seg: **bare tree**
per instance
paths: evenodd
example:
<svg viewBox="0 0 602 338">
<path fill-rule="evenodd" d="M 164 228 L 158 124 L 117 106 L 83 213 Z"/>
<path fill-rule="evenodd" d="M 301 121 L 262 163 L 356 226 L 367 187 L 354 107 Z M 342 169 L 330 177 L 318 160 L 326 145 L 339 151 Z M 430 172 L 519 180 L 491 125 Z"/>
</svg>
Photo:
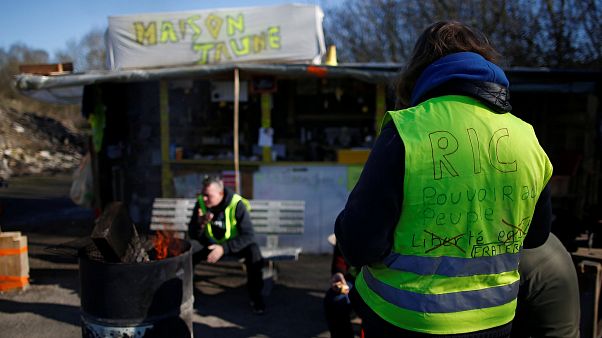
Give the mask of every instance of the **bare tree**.
<svg viewBox="0 0 602 338">
<path fill-rule="evenodd" d="M 4 48 L 0 48 L 0 93 L 3 97 L 12 99 L 17 97 L 17 92 L 11 85 L 13 76 L 18 73 L 20 64 L 30 64 L 47 63 L 49 59 L 49 55 L 46 51 L 29 47 L 21 43 L 16 43 L 11 45 L 8 50 L 4 50 Z"/>
<path fill-rule="evenodd" d="M 418 34 L 429 24 L 441 20 L 460 20 L 483 31 L 505 58 L 505 65 L 518 66 L 577 67 L 600 63 L 602 44 L 602 0 L 381 0 L 377 1 L 349 0 L 343 5 L 326 9 L 325 25 L 328 42 L 339 46 L 341 61 L 377 62 L 381 61 L 404 62 L 408 57 Z"/>
<path fill-rule="evenodd" d="M 411 36 L 398 33 L 405 30 L 404 21 L 399 19 L 398 14 L 404 10 L 402 2 L 390 0 L 378 0 L 376 1 L 351 1 L 343 6 L 333 8 L 328 11 L 325 19 L 326 31 L 326 37 L 330 44 L 335 44 L 339 46 L 338 52 L 341 60 L 357 62 L 399 62 L 405 60 L 411 51 L 412 45 Z"/>
<path fill-rule="evenodd" d="M 602 66 L 602 3 L 598 0 L 583 0 L 576 3 L 579 12 L 579 16 L 583 19 L 583 29 L 582 33 L 583 43 L 582 48 L 583 58 L 590 61 L 592 65 Z"/>
<path fill-rule="evenodd" d="M 65 49 L 57 52 L 56 59 L 61 62 L 70 61 L 74 63 L 74 67 L 76 71 L 82 71 L 104 69 L 106 68 L 106 53 L 104 29 L 93 29 L 85 35 L 78 41 L 73 39 L 68 41 Z"/>
</svg>

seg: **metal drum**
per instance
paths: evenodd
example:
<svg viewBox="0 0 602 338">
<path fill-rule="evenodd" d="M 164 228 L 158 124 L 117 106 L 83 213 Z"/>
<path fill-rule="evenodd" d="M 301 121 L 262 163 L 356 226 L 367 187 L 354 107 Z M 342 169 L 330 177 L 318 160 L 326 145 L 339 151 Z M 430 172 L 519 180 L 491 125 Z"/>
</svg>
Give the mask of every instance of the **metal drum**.
<svg viewBox="0 0 602 338">
<path fill-rule="evenodd" d="M 173 257 L 142 263 L 110 263 L 90 258 L 86 255 L 80 255 L 79 263 L 80 271 L 80 280 L 82 333 L 83 337 L 192 337 L 193 294 L 192 289 L 192 257 L 189 241 L 179 240 L 182 247 L 182 253 Z"/>
</svg>

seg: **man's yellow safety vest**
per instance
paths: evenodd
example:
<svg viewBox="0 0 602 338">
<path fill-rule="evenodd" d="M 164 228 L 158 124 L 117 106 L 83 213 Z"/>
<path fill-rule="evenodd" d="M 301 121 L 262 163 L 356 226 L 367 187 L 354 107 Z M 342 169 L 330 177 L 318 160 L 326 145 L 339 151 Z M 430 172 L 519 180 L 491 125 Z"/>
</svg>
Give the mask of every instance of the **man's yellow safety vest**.
<svg viewBox="0 0 602 338">
<path fill-rule="evenodd" d="M 405 149 L 404 195 L 401 215 L 394 233 L 394 243 L 391 254 L 379 263 L 364 267 L 356 280 L 356 288 L 366 304 L 382 318 L 403 329 L 432 334 L 452 334 L 473 332 L 503 325 L 513 320 L 519 283 L 518 263 L 520 250 L 528 230 L 539 195 L 552 175 L 552 165 L 538 142 L 532 126 L 509 113 L 495 114 L 477 100 L 468 97 L 455 95 L 434 98 L 406 110 L 388 112 L 383 123 L 393 121 L 402 139 Z"/>
<path fill-rule="evenodd" d="M 234 194 L 230 202 L 224 211 L 225 225 L 225 233 L 223 238 L 219 239 L 215 238 L 213 234 L 212 226 L 212 222 L 209 222 L 205 227 L 205 234 L 210 240 L 212 242 L 219 244 L 223 243 L 228 240 L 237 236 L 238 234 L 238 230 L 236 218 L 235 214 L 238 202 L 242 201 L 250 212 L 250 206 L 249 202 L 238 194 Z M 199 196 L 199 203 L 200 205 L 200 200 L 203 196 Z"/>
</svg>

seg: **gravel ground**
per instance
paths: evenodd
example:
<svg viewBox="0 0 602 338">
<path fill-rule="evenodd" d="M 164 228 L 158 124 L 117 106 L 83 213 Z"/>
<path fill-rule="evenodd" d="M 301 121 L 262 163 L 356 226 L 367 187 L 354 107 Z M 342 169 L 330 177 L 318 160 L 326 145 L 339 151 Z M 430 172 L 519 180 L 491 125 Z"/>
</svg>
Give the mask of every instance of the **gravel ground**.
<svg viewBox="0 0 602 338">
<path fill-rule="evenodd" d="M 74 206 L 67 197 L 69 175 L 42 178 L 12 178 L 10 187 L 0 189 L 0 204 L 5 207 L 0 217 L 0 225 L 3 231 L 19 231 L 28 236 L 28 241 L 31 285 L 27 290 L 0 293 L 0 337 L 81 337 L 78 265 L 74 258 L 54 254 L 46 249 L 49 245 L 62 243 L 89 235 L 93 224 L 91 211 Z M 329 337 L 322 309 L 322 298 L 329 281 L 330 255 L 301 255 L 299 261 L 278 263 L 279 277 L 266 298 L 267 312 L 260 316 L 253 314 L 249 306 L 245 286 L 245 274 L 238 262 L 227 262 L 214 265 L 201 264 L 196 267 L 194 279 L 194 303 L 193 332 L 195 337 Z"/>
</svg>

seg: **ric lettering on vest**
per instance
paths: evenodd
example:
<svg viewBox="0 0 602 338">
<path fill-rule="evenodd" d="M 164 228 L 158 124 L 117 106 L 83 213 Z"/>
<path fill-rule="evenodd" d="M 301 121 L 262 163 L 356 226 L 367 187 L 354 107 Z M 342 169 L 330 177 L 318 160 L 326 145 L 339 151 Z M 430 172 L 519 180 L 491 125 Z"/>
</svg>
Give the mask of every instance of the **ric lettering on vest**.
<svg viewBox="0 0 602 338">
<path fill-rule="evenodd" d="M 453 164 L 454 154 L 460 149 L 460 144 L 457 137 L 449 131 L 436 131 L 429 134 L 433 161 L 433 175 L 435 180 L 443 179 L 444 174 L 453 177 L 460 175 Z M 501 159 L 499 154 L 503 153 L 502 148 L 509 146 L 509 134 L 507 128 L 502 128 L 495 131 L 491 136 L 488 143 L 488 156 L 487 161 L 494 169 L 502 173 L 517 172 L 517 163 L 515 159 Z M 473 174 L 479 174 L 482 170 L 482 162 L 480 149 L 479 137 L 476 130 L 472 128 L 466 129 L 469 143 L 462 146 L 470 147 L 472 153 L 473 167 Z"/>
<path fill-rule="evenodd" d="M 422 219 L 421 227 L 411 234 L 411 247 L 428 254 L 451 250 L 462 256 L 479 257 L 493 256 L 506 253 L 518 253 L 530 224 L 530 216 L 516 224 L 504 219 L 503 205 L 508 207 L 527 202 L 533 204 L 539 193 L 540 189 L 535 182 L 524 182 L 509 180 L 494 180 L 488 183 L 482 180 L 466 181 L 471 176 L 489 177 L 497 175 L 515 174 L 519 169 L 515 150 L 512 146 L 509 128 L 499 127 L 485 135 L 482 129 L 480 133 L 474 128 L 466 128 L 464 132 L 440 130 L 428 132 L 432 163 L 432 184 L 427 180 L 421 180 L 422 206 L 417 216 Z M 485 226 L 490 230 L 485 233 L 475 233 L 474 229 Z M 454 180 L 460 180 L 460 184 L 454 186 Z M 443 185 L 438 182 L 452 180 Z"/>
</svg>

